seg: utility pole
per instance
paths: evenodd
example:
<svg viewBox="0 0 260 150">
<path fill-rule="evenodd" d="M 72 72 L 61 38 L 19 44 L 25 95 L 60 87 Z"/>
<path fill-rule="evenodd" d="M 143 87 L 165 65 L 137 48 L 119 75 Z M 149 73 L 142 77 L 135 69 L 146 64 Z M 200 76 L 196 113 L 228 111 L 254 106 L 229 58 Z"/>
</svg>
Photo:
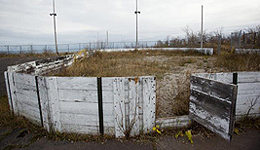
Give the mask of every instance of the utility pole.
<svg viewBox="0 0 260 150">
<path fill-rule="evenodd" d="M 135 48 L 137 51 L 138 47 L 138 14 L 142 13 L 139 11 L 138 10 L 138 0 L 136 0 L 136 12 L 135 10 L 136 18 L 136 44 Z"/>
<path fill-rule="evenodd" d="M 106 45 L 108 46 L 109 45 L 108 42 L 109 42 L 108 37 L 108 30 L 106 33 Z"/>
<path fill-rule="evenodd" d="M 203 48 L 203 5 L 201 5 L 201 38 L 200 36 L 201 40 L 201 48 Z"/>
<path fill-rule="evenodd" d="M 53 0 L 53 13 L 50 13 L 50 16 L 53 16 L 54 30 L 54 34 L 55 44 L 56 54 L 58 55 L 59 54 L 58 51 L 57 38 L 56 23 L 56 17 L 57 15 L 55 11 L 55 0 Z"/>
</svg>

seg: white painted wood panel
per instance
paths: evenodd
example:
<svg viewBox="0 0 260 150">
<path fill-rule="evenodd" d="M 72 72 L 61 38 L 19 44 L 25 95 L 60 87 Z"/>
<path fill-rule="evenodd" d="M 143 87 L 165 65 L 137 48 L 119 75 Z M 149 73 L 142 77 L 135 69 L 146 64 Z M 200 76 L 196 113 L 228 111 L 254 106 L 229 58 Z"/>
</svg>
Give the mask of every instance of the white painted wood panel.
<svg viewBox="0 0 260 150">
<path fill-rule="evenodd" d="M 125 90 L 124 83 L 122 78 L 115 78 L 114 81 L 113 85 L 114 95 L 114 113 L 115 121 L 114 119 L 115 125 L 115 136 L 118 137 L 123 137 L 125 136 L 124 132 L 126 128 L 125 109 Z"/>
<path fill-rule="evenodd" d="M 156 102 L 155 104 L 156 98 L 156 83 L 154 79 L 154 77 L 145 77 L 147 78 L 143 78 L 143 131 L 146 133 L 152 131 L 152 129 L 155 125 L 155 108 Z"/>
<path fill-rule="evenodd" d="M 191 122 L 191 121 L 188 115 L 184 115 L 186 116 L 179 116 L 168 118 L 160 118 L 156 119 L 156 125 L 159 125 L 160 128 L 175 127 L 184 127 L 188 126 Z"/>
<path fill-rule="evenodd" d="M 64 113 L 73 114 L 86 114 L 96 116 L 98 116 L 98 103 L 92 103 L 76 102 L 60 102 L 60 112 Z"/>
<path fill-rule="evenodd" d="M 9 80 L 9 76 L 7 71 L 4 72 L 5 82 L 7 92 L 8 100 L 10 111 L 13 112 L 13 107 L 11 95 L 10 87 Z"/>
<path fill-rule="evenodd" d="M 97 91 L 97 78 L 93 78 L 79 77 L 57 77 L 57 81 L 58 87 L 59 90 L 63 89 L 78 90 L 84 90 L 93 91 Z"/>
<path fill-rule="evenodd" d="M 58 100 L 59 95 L 58 91 L 57 78 L 55 77 L 50 77 L 48 80 L 48 89 L 49 101 L 49 105 L 51 110 L 50 112 L 52 117 L 51 120 L 52 118 L 52 123 L 54 131 L 61 131 L 60 115 L 60 111 L 61 111 L 59 99 Z"/>
<path fill-rule="evenodd" d="M 138 114 L 139 116 L 139 105 L 138 107 L 139 101 L 139 92 L 141 91 L 138 91 L 137 87 L 139 87 L 139 80 L 138 78 L 134 79 L 130 79 L 130 81 L 128 81 L 129 85 L 129 98 L 128 96 L 129 102 L 129 113 L 128 111 L 129 117 L 129 128 L 131 129 L 130 136 L 134 136 L 139 134 L 140 133 L 139 122 L 140 122 L 139 119 Z M 138 81 L 136 81 L 137 79 Z"/>
<path fill-rule="evenodd" d="M 61 125 L 61 132 L 72 133 L 86 134 L 99 135 L 99 127 L 97 126 L 91 126 L 81 125 L 83 126 L 77 125 Z"/>
<path fill-rule="evenodd" d="M 85 126 L 83 125 L 90 126 L 97 126 L 99 125 L 99 121 L 97 119 L 95 115 L 94 117 L 91 115 L 87 115 L 77 114 L 73 114 L 61 113 L 60 118 L 61 116 L 60 120 L 62 125 L 74 125 Z"/>
<path fill-rule="evenodd" d="M 38 77 L 38 83 L 39 93 L 41 104 L 42 113 L 43 125 L 45 129 L 49 132 L 50 132 L 51 128 L 52 120 L 51 120 L 52 118 L 50 108 L 51 110 L 49 103 L 48 91 L 47 86 L 48 83 L 47 82 L 48 78 L 42 77 Z"/>
<path fill-rule="evenodd" d="M 59 93 L 59 99 L 60 101 L 71 102 L 84 102 L 93 103 L 97 103 L 97 89 L 93 90 L 95 89 L 89 90 L 81 90 L 65 89 L 67 90 L 63 89 L 61 90 L 60 88 Z"/>
</svg>

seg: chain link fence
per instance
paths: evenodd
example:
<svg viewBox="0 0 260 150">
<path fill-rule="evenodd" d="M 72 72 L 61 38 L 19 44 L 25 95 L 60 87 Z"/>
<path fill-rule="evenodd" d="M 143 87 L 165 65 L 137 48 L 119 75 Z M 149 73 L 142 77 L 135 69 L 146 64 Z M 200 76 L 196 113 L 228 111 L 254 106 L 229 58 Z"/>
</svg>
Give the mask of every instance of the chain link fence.
<svg viewBox="0 0 260 150">
<path fill-rule="evenodd" d="M 102 42 L 97 42 L 93 43 L 84 43 L 64 44 L 58 44 L 58 50 L 60 53 L 65 52 L 74 52 L 79 51 L 83 49 L 96 49 L 94 50 L 101 49 L 120 49 L 131 48 L 135 48 L 135 42 L 108 42 L 110 43 Z M 55 45 L 0 45 L 0 53 L 11 54 L 34 53 L 55 52 Z M 159 44 L 158 43 L 157 41 L 146 41 L 144 42 L 139 42 L 138 47 L 139 48 L 150 48 L 155 47 Z"/>
</svg>

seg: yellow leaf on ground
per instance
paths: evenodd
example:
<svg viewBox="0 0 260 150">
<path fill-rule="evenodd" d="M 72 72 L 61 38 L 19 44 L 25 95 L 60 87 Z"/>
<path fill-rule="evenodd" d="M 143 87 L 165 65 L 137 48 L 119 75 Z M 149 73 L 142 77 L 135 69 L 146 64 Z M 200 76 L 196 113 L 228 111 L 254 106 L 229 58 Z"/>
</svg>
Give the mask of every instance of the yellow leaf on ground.
<svg viewBox="0 0 260 150">
<path fill-rule="evenodd" d="M 235 128 L 234 131 L 238 136 L 239 134 L 239 129 L 237 128 Z"/>
</svg>

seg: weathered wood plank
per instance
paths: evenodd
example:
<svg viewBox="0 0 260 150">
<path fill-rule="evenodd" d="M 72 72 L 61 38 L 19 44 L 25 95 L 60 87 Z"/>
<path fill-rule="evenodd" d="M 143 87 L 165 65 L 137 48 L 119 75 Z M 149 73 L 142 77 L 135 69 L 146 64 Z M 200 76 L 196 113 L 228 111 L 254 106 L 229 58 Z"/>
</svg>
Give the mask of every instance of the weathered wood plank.
<svg viewBox="0 0 260 150">
<path fill-rule="evenodd" d="M 238 72 L 238 83 L 251 83 L 260 82 L 260 72 Z"/>
<path fill-rule="evenodd" d="M 139 86 L 139 79 L 138 79 L 131 80 L 131 78 L 129 82 L 128 80 L 129 86 L 129 104 L 129 113 L 128 111 L 129 117 L 129 128 L 131 129 L 130 136 L 134 136 L 139 134 L 139 116 L 138 118 L 139 113 L 139 109 L 138 105 L 139 101 L 139 91 L 137 89 Z"/>
<path fill-rule="evenodd" d="M 183 127 L 188 126 L 191 122 L 191 121 L 188 115 L 184 115 L 186 116 L 179 116 L 167 118 L 157 118 L 156 121 L 156 125 L 159 125 L 160 128 L 175 127 Z"/>
<path fill-rule="evenodd" d="M 59 99 L 60 101 L 71 102 L 84 102 L 93 103 L 97 103 L 97 89 L 96 91 L 94 90 L 88 91 L 90 90 L 79 90 L 63 89 L 61 90 L 60 88 L 59 93 Z"/>
<path fill-rule="evenodd" d="M 19 73 L 14 73 L 13 76 L 14 74 L 15 82 L 18 84 L 27 85 L 34 87 L 36 87 L 35 82 L 35 77 L 31 75 L 27 74 Z"/>
<path fill-rule="evenodd" d="M 13 104 L 11 94 L 10 83 L 9 76 L 7 71 L 4 72 L 5 82 L 7 92 L 8 100 L 10 111 L 13 112 Z"/>
<path fill-rule="evenodd" d="M 196 74 L 193 74 L 196 76 L 213 80 L 225 83 L 232 83 L 233 81 L 233 73 L 200 73 Z M 260 72 L 237 72 L 238 74 L 238 83 L 249 83 L 260 82 Z"/>
<path fill-rule="evenodd" d="M 196 104 L 197 105 L 202 106 L 204 109 L 209 111 L 213 113 L 218 116 L 226 117 L 230 117 L 230 113 L 231 105 L 228 101 L 219 100 L 219 99 L 215 97 L 211 97 L 210 95 L 205 95 L 205 93 L 202 93 L 198 91 L 191 89 L 190 101 Z"/>
<path fill-rule="evenodd" d="M 202 107 L 198 106 L 192 102 L 190 102 L 190 114 L 191 118 L 197 122 L 198 122 L 202 125 L 208 128 L 212 131 L 216 133 L 222 137 L 228 140 L 230 140 L 229 132 L 229 128 L 230 120 L 227 118 L 220 118 L 217 116 L 213 115 L 209 112 L 205 111 Z"/>
<path fill-rule="evenodd" d="M 58 90 L 57 79 L 56 77 L 49 77 L 48 80 L 48 87 L 49 91 L 48 89 L 49 99 L 49 104 L 51 111 L 52 118 L 50 119 L 52 119 L 53 127 L 54 131 L 61 131 L 60 114 L 61 109 L 60 106 L 60 102 L 58 98 L 59 96 Z"/>
<path fill-rule="evenodd" d="M 38 103 L 37 98 L 35 94 L 37 93 L 33 94 L 35 95 L 30 95 L 32 96 L 23 93 L 19 93 L 22 91 L 18 91 L 20 92 L 16 92 L 16 96 L 18 97 L 18 101 L 21 103 L 24 103 L 33 107 L 39 108 L 37 107 L 39 106 Z"/>
<path fill-rule="evenodd" d="M 257 83 L 239 83 L 238 86 L 238 95 L 260 95 L 260 82 L 255 82 Z"/>
<path fill-rule="evenodd" d="M 99 135 L 99 127 L 97 126 L 93 126 L 81 125 L 83 126 L 77 125 L 61 125 L 61 132 L 72 133 L 86 134 Z"/>
<path fill-rule="evenodd" d="M 60 102 L 60 112 L 64 113 L 73 114 L 86 114 L 91 115 L 98 116 L 98 103 L 94 103 L 80 102 Z"/>
<path fill-rule="evenodd" d="M 233 73 L 198 73 L 200 74 L 195 74 L 195 76 L 200 76 L 198 77 L 206 78 L 212 80 L 219 81 L 217 82 L 229 83 L 229 84 L 233 83 Z"/>
<path fill-rule="evenodd" d="M 99 122 L 96 116 L 84 114 L 85 115 L 79 114 L 71 114 L 61 113 L 60 118 L 61 116 L 60 120 L 62 125 L 74 125 L 85 126 L 83 125 L 90 126 L 98 126 L 99 124 Z"/>
<path fill-rule="evenodd" d="M 115 121 L 114 119 L 115 125 L 115 135 L 118 139 L 118 137 L 123 137 L 125 136 L 124 132 L 126 129 L 125 110 L 125 94 L 124 89 L 125 91 L 124 83 L 122 78 L 115 78 L 114 81 L 113 85 L 114 97 L 114 113 Z"/>
<path fill-rule="evenodd" d="M 155 125 L 155 108 L 156 102 L 155 104 L 156 98 L 156 83 L 154 77 L 146 77 L 148 78 L 143 78 L 143 130 L 145 133 L 148 132 L 152 131 L 152 129 Z"/>
<path fill-rule="evenodd" d="M 48 81 L 48 77 L 38 77 L 38 84 L 39 92 L 41 103 L 42 115 L 43 121 L 43 125 L 45 129 L 49 132 L 51 131 L 52 118 L 50 108 L 48 93 L 47 83 Z"/>
<path fill-rule="evenodd" d="M 13 111 L 15 115 L 19 115 L 19 111 L 17 107 L 17 101 L 16 92 L 15 79 L 13 75 L 15 73 L 11 72 L 8 72 L 9 81 L 10 85 L 9 83 L 10 88 L 11 98 L 13 106 Z"/>
<path fill-rule="evenodd" d="M 224 101 L 231 101 L 230 96 L 232 96 L 232 94 L 234 87 L 232 86 L 226 86 L 231 84 L 225 84 L 217 81 L 213 81 L 208 79 L 204 79 L 200 77 L 192 76 L 191 77 L 191 86 L 190 88 L 197 91 L 202 91 L 200 92 L 206 93 L 213 97 L 217 97 Z"/>
<path fill-rule="evenodd" d="M 77 90 L 81 90 L 96 91 L 97 89 L 97 80 L 96 78 L 80 77 L 58 77 L 57 80 L 58 88 L 59 90 L 64 89 Z"/>
</svg>

